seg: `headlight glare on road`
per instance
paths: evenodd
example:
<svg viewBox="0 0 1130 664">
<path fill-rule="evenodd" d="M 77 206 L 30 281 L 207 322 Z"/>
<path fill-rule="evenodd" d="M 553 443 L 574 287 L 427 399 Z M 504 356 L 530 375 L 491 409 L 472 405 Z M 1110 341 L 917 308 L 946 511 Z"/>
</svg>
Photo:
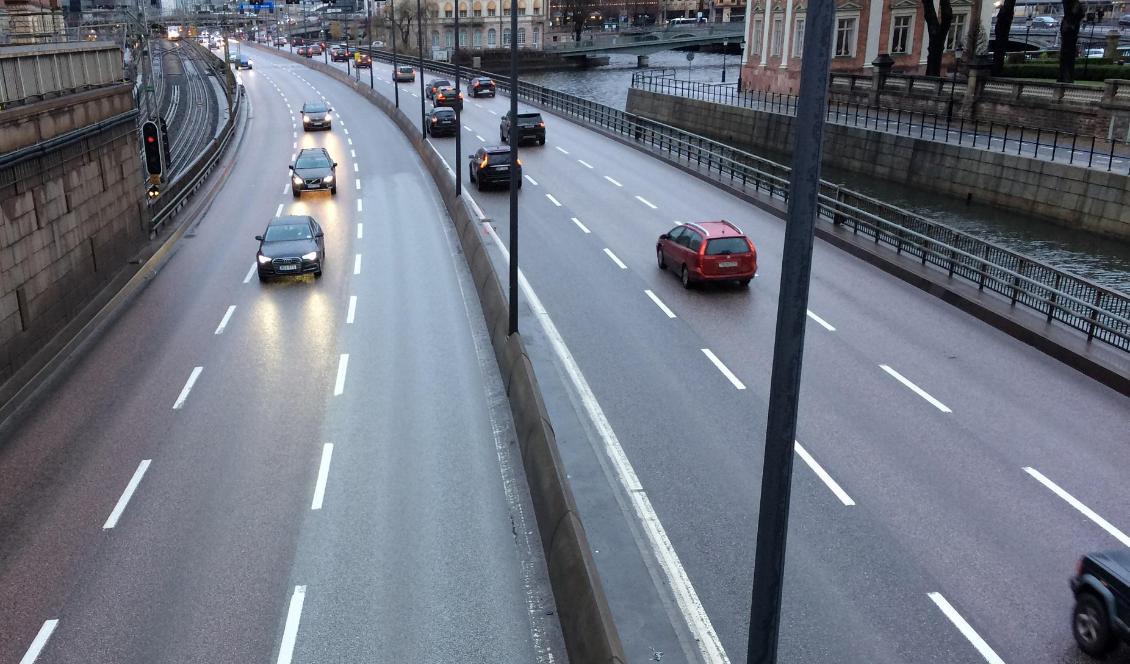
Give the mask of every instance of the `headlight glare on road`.
<svg viewBox="0 0 1130 664">
<path fill-rule="evenodd" d="M 311 261 L 317 258 L 317 251 L 313 251 L 303 255 L 302 258 L 304 260 Z"/>
<path fill-rule="evenodd" d="M 259 264 L 265 264 L 270 263 L 272 259 L 268 257 L 261 254 L 257 256 Z"/>
</svg>

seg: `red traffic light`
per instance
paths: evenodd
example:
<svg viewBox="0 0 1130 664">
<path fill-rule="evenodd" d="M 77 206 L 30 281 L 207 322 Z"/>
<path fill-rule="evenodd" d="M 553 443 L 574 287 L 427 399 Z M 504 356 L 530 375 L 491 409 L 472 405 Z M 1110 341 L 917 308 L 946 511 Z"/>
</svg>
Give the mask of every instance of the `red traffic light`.
<svg viewBox="0 0 1130 664">
<path fill-rule="evenodd" d="M 155 143 L 156 141 L 156 137 L 152 136 L 147 136 L 146 139 L 147 143 Z"/>
</svg>

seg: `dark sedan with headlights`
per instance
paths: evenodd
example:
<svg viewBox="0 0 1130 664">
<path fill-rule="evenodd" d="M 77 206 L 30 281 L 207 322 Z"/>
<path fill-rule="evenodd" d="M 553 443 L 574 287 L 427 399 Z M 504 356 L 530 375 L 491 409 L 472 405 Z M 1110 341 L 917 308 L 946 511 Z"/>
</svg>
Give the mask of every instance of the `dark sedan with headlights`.
<svg viewBox="0 0 1130 664">
<path fill-rule="evenodd" d="M 331 194 L 336 195 L 337 185 L 335 177 L 337 163 L 333 161 L 328 152 L 325 148 L 305 148 L 298 153 L 295 163 L 289 167 L 292 172 L 291 183 L 292 195 L 296 198 L 300 197 L 302 191 L 317 190 L 329 190 Z"/>
<path fill-rule="evenodd" d="M 331 108 L 320 102 L 305 102 L 300 112 L 301 112 L 304 131 L 315 129 L 323 129 L 330 130 L 332 126 Z"/>
<path fill-rule="evenodd" d="M 303 215 L 291 215 L 273 218 L 269 223 L 263 235 L 255 236 L 259 243 L 257 255 L 257 270 L 260 281 L 265 281 L 273 277 L 312 274 L 316 277 L 321 277 L 325 257 L 324 234 L 322 228 L 312 217 Z"/>
</svg>

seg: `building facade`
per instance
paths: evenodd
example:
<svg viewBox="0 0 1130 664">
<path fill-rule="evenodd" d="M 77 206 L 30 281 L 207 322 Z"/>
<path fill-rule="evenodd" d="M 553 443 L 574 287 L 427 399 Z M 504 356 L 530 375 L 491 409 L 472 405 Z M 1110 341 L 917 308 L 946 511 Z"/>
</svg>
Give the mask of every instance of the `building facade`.
<svg viewBox="0 0 1130 664">
<path fill-rule="evenodd" d="M 889 54 L 894 61 L 893 72 L 922 73 L 925 69 L 928 39 L 921 0 L 838 0 L 834 31 L 832 72 L 870 73 L 873 61 L 881 54 Z M 807 0 L 751 0 L 747 12 L 746 42 L 743 53 L 742 80 L 743 89 L 795 94 L 799 89 L 801 61 L 806 23 Z M 981 24 L 984 35 L 989 35 L 991 18 L 994 10 L 993 0 L 951 0 L 953 21 L 945 42 L 944 66 L 952 62 L 955 46 L 964 47 L 973 2 L 982 1 Z"/>
<path fill-rule="evenodd" d="M 478 50 L 487 49 L 509 48 L 511 40 L 511 11 L 514 6 L 518 14 L 517 44 L 519 48 L 541 49 L 544 45 L 549 22 L 550 0 L 441 0 L 437 1 L 427 2 L 422 29 L 425 49 L 431 49 L 434 57 L 440 57 L 444 51 L 450 52 L 454 49 L 457 37 L 455 33 L 455 11 L 459 12 L 459 33 L 458 38 L 460 49 Z M 415 44 L 417 26 L 413 25 L 410 43 Z"/>
</svg>

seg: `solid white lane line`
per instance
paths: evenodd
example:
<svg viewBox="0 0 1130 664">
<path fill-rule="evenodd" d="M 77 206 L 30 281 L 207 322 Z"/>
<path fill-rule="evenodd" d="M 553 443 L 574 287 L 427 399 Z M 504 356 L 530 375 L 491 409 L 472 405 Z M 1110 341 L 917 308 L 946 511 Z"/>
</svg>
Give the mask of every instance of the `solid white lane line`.
<svg viewBox="0 0 1130 664">
<path fill-rule="evenodd" d="M 555 146 L 555 149 L 564 154 L 568 155 L 569 153 L 567 150 L 559 146 Z"/>
<path fill-rule="evenodd" d="M 281 216 L 284 209 L 284 204 L 279 204 L 276 210 L 275 217 L 279 217 Z"/>
<path fill-rule="evenodd" d="M 630 503 L 638 523 L 676 601 L 693 639 L 707 664 L 728 664 L 729 660 L 692 584 L 665 530 L 607 418 L 576 361 L 538 296 L 520 268 L 518 272 L 519 285 L 526 297 L 527 305 L 541 324 L 560 363 L 597 433 L 623 492 L 623 498 Z M 510 257 L 507 247 L 492 226 L 484 224 L 484 228 L 509 265 Z"/>
<path fill-rule="evenodd" d="M 652 209 L 657 209 L 657 207 L 646 199 L 641 196 L 637 195 L 634 197 L 640 202 Z"/>
<path fill-rule="evenodd" d="M 353 274 L 356 275 L 360 274 L 361 268 L 361 254 L 356 254 L 355 256 L 354 269 Z"/>
<path fill-rule="evenodd" d="M 243 281 L 246 285 L 256 273 L 256 265 L 257 264 L 253 263 L 250 268 Z"/>
<path fill-rule="evenodd" d="M 645 293 L 667 316 L 673 319 L 677 316 L 650 290 L 645 289 Z"/>
<path fill-rule="evenodd" d="M 528 181 L 534 186 L 538 186 L 538 182 L 528 175 L 524 175 L 524 178 Z"/>
<path fill-rule="evenodd" d="M 51 619 L 44 622 L 28 649 L 18 664 L 32 664 L 36 661 L 58 624 L 59 619 Z"/>
<path fill-rule="evenodd" d="M 356 190 L 360 190 L 361 188 L 361 184 L 360 180 L 355 180 L 355 188 Z"/>
<path fill-rule="evenodd" d="M 833 332 L 837 329 L 822 318 L 810 310 L 807 310 L 807 316 L 823 327 L 827 330 Z"/>
<path fill-rule="evenodd" d="M 322 508 L 331 460 L 333 449 L 333 443 L 326 443 L 323 448 L 311 509 L 318 510 Z"/>
<path fill-rule="evenodd" d="M 358 199 L 356 203 L 357 211 L 360 212 L 362 211 L 362 199 Z"/>
<path fill-rule="evenodd" d="M 415 92 L 411 93 L 411 96 L 415 98 L 418 98 L 418 96 Z"/>
<path fill-rule="evenodd" d="M 485 138 L 480 135 L 476 135 L 476 138 L 481 142 L 485 142 Z"/>
<path fill-rule="evenodd" d="M 571 218 L 571 219 L 586 235 L 592 232 L 581 222 L 575 217 Z"/>
<path fill-rule="evenodd" d="M 490 113 L 493 115 L 497 115 L 497 112 L 492 109 L 487 109 L 489 113 Z"/>
<path fill-rule="evenodd" d="M 115 527 L 120 517 L 147 470 L 152 460 L 146 459 L 141 462 L 126 487 L 109 516 L 104 524 L 103 529 L 111 529 Z"/>
<path fill-rule="evenodd" d="M 355 173 L 359 171 L 357 162 L 353 164 L 353 169 Z"/>
<path fill-rule="evenodd" d="M 276 661 L 277 664 L 291 664 L 306 591 L 306 585 L 299 585 L 294 588 L 288 611 L 278 657 Z"/>
<path fill-rule="evenodd" d="M 288 182 L 284 184 L 284 187 L 281 193 L 285 195 L 290 187 L 290 185 L 289 180 Z"/>
<path fill-rule="evenodd" d="M 746 389 L 745 385 L 730 371 L 710 349 L 704 348 L 701 351 L 737 389 L 742 390 Z"/>
<path fill-rule="evenodd" d="M 828 487 L 845 506 L 852 506 L 856 503 L 809 453 L 798 441 L 794 441 L 795 452 L 805 461 L 812 470 Z"/>
<path fill-rule="evenodd" d="M 560 207 L 562 204 L 554 197 L 550 194 L 546 194 L 546 196 L 550 201 L 552 203 L 556 206 Z"/>
<path fill-rule="evenodd" d="M 889 366 L 880 364 L 880 368 L 893 377 L 908 388 L 943 412 L 948 413 L 953 412 L 946 405 L 937 400 Z"/>
<path fill-rule="evenodd" d="M 604 248 L 603 251 L 620 269 L 625 270 L 628 268 L 609 248 Z"/>
<path fill-rule="evenodd" d="M 236 308 L 236 305 L 230 305 L 221 320 L 214 333 L 216 335 L 222 334 L 231 318 Z"/>
<path fill-rule="evenodd" d="M 971 643 L 989 664 L 1004 664 L 1004 660 L 999 657 L 995 652 L 941 594 L 936 592 L 932 592 L 927 594 L 943 613 Z"/>
<path fill-rule="evenodd" d="M 181 409 L 183 406 L 191 390 L 202 371 L 202 366 L 197 366 L 192 371 L 187 381 L 174 404 L 172 409 Z"/>
<path fill-rule="evenodd" d="M 1126 547 L 1130 547 L 1130 537 L 1114 526 L 1073 496 L 1035 469 L 1030 467 L 1024 467 L 1023 470 L 1070 505 L 1111 535 Z"/>
<path fill-rule="evenodd" d="M 349 356 L 348 354 L 341 354 L 339 358 L 339 362 L 333 395 L 338 396 L 344 393 L 344 384 L 347 371 Z"/>
<path fill-rule="evenodd" d="M 464 129 L 469 132 L 472 131 L 473 131 L 471 127 L 467 125 L 464 125 Z"/>
<path fill-rule="evenodd" d="M 362 222 L 358 222 L 357 227 L 357 239 L 363 239 L 363 224 Z"/>
<path fill-rule="evenodd" d="M 589 169 L 593 169 L 593 166 L 583 160 L 577 159 L 578 163 L 585 167 Z"/>
<path fill-rule="evenodd" d="M 622 184 L 616 180 L 608 176 L 604 176 L 604 180 L 605 179 L 614 185 L 618 187 L 622 187 Z"/>
<path fill-rule="evenodd" d="M 357 296 L 351 294 L 350 298 L 348 308 L 346 323 L 350 324 L 354 323 L 357 300 Z"/>
</svg>

